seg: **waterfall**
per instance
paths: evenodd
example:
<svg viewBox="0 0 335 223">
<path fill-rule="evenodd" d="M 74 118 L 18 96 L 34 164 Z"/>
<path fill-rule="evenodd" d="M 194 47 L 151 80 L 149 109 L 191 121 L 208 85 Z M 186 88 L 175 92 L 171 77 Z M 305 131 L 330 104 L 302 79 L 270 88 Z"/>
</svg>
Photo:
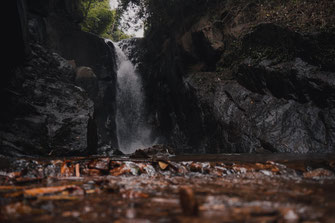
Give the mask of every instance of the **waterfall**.
<svg viewBox="0 0 335 223">
<path fill-rule="evenodd" d="M 136 68 L 121 49 L 118 43 L 114 43 L 117 63 L 117 88 L 116 105 L 117 107 L 116 116 L 117 136 L 120 150 L 125 153 L 132 153 L 137 149 L 151 146 L 153 144 L 150 137 L 151 131 L 144 119 L 144 95 L 142 89 L 142 83 L 141 78 L 136 71 Z"/>
</svg>

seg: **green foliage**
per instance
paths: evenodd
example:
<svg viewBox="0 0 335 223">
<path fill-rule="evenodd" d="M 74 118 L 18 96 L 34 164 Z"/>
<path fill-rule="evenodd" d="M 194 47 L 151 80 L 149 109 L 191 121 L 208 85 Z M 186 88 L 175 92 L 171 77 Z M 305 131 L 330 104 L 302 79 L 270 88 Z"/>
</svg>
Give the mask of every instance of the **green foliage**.
<svg viewBox="0 0 335 223">
<path fill-rule="evenodd" d="M 119 25 L 121 17 L 120 11 L 111 9 L 109 4 L 109 0 L 81 0 L 83 10 L 84 20 L 81 24 L 82 31 L 90 32 L 100 36 L 104 38 L 108 38 L 114 41 L 118 41 L 122 39 L 129 38 L 130 36 L 125 34 L 119 29 Z"/>
<path fill-rule="evenodd" d="M 117 42 L 123 39 L 127 39 L 133 37 L 133 36 L 125 34 L 124 32 L 119 29 L 114 30 L 113 32 L 107 33 L 104 35 L 102 37 L 110 39 L 116 42 Z"/>
<path fill-rule="evenodd" d="M 83 1 L 83 3 L 85 10 L 84 14 L 85 18 L 82 24 L 82 28 L 84 31 L 91 32 L 98 35 L 101 35 L 107 32 L 107 30 L 111 28 L 112 25 L 115 20 L 115 11 L 111 11 L 108 0 L 98 1 L 100 0 L 96 0 L 94 1 Z"/>
<path fill-rule="evenodd" d="M 192 18 L 192 14 L 196 16 L 200 14 L 204 11 L 205 7 L 209 7 L 211 5 L 216 4 L 222 0 L 164 0 L 120 0 L 120 9 L 124 10 L 130 5 L 137 5 L 140 9 L 137 16 L 145 21 L 145 28 L 146 32 L 150 32 L 157 29 L 164 30 L 168 33 L 171 27 L 176 27 L 174 23 L 179 23 L 183 21 L 187 18 Z"/>
</svg>

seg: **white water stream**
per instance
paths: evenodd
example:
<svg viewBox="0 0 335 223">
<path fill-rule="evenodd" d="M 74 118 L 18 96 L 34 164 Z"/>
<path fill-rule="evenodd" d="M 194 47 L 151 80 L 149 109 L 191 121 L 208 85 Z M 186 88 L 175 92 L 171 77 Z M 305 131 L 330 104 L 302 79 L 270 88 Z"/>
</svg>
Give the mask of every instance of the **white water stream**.
<svg viewBox="0 0 335 223">
<path fill-rule="evenodd" d="M 140 77 L 137 73 L 135 67 L 118 45 L 118 43 L 114 43 L 117 63 L 117 91 L 116 102 L 117 110 L 116 114 L 117 136 L 120 150 L 124 153 L 132 153 L 137 149 L 151 146 L 153 144 L 151 138 L 150 139 L 151 132 L 150 128 L 146 124 L 143 116 L 144 110 L 144 95 L 142 89 L 142 82 Z"/>
</svg>

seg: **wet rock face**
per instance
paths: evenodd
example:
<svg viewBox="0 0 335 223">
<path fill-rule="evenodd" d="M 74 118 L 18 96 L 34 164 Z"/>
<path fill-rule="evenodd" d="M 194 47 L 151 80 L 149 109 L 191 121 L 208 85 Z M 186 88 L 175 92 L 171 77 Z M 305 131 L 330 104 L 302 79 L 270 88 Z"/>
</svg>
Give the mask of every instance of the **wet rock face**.
<svg viewBox="0 0 335 223">
<path fill-rule="evenodd" d="M 117 147 L 116 130 L 114 118 L 116 111 L 115 109 L 116 85 L 115 61 L 114 52 L 111 46 L 107 45 L 104 40 L 92 34 L 83 32 L 69 25 L 64 28 L 62 18 L 56 17 L 51 17 L 50 22 L 51 26 L 49 27 L 50 31 L 48 35 L 51 44 L 50 47 L 58 52 L 67 59 L 74 59 L 78 67 L 79 66 L 86 66 L 91 67 L 97 78 L 97 86 L 98 90 L 92 90 L 95 95 L 91 97 L 95 105 L 95 112 L 99 133 L 101 137 L 101 144 L 110 144 L 114 147 Z M 68 30 L 71 30 L 71 35 L 67 34 Z"/>
<path fill-rule="evenodd" d="M 300 153 L 315 152 L 333 152 L 334 134 L 333 130 L 334 122 L 334 109 L 330 108 L 322 109 L 309 103 L 303 104 L 293 100 L 288 100 L 277 98 L 271 95 L 261 94 L 253 92 L 240 85 L 236 80 L 229 81 L 210 79 L 209 76 L 216 76 L 211 73 L 198 73 L 189 77 L 189 83 L 196 89 L 203 114 L 208 143 L 210 152 L 292 152 Z"/>
<path fill-rule="evenodd" d="M 1 148 L 0 153 L 8 155 L 62 155 L 79 154 L 85 152 L 86 148 L 86 133 L 88 117 L 89 113 L 93 114 L 93 102 L 89 100 L 85 91 L 74 85 L 73 81 L 74 71 L 67 61 L 56 54 L 48 51 L 40 45 L 32 44 L 32 58 L 21 68 L 17 68 L 14 74 L 16 74 L 17 86 L 7 89 L 7 95 L 8 103 L 5 107 L 1 117 L 0 133 L 1 139 Z"/>
<path fill-rule="evenodd" d="M 335 84 L 335 77 L 333 72 L 323 71 L 318 67 L 311 65 L 299 58 L 296 58 L 292 61 L 281 63 L 276 63 L 275 61 L 267 60 L 262 60 L 261 62 L 254 64 L 252 60 L 247 60 L 241 64 L 237 73 L 236 77 L 240 84 L 252 91 L 262 94 L 270 94 L 278 98 L 282 98 L 288 100 L 293 100 L 302 103 L 306 103 L 310 102 L 314 105 L 321 108 L 333 108 L 335 105 L 335 94 L 334 90 Z"/>
<path fill-rule="evenodd" d="M 301 35 L 271 24 L 262 25 L 254 29 L 241 39 L 241 57 L 237 57 L 231 76 L 226 73 L 230 68 L 225 67 L 221 73 L 195 73 L 190 75 L 186 81 L 195 89 L 204 119 L 203 121 L 207 139 L 205 140 L 210 152 L 294 152 L 298 153 L 319 152 L 334 152 L 333 144 L 335 139 L 334 105 L 335 73 L 331 70 L 325 69 L 325 64 L 329 65 L 329 60 L 324 60 L 324 55 L 319 55 L 319 61 L 308 62 L 310 58 L 315 57 L 319 52 L 306 52 L 310 49 L 317 48 L 314 42 L 309 41 L 312 37 L 307 36 L 305 41 Z M 276 35 L 278 40 L 270 41 Z"/>
<path fill-rule="evenodd" d="M 99 140 L 100 145 L 110 145 L 116 148 L 118 143 L 116 137 L 116 127 L 114 119 L 115 113 L 116 80 L 114 46 L 106 44 L 103 39 L 93 34 L 81 31 L 78 23 L 83 19 L 81 13 L 80 5 L 79 1 L 49 0 L 47 1 L 28 1 L 29 11 L 29 28 L 31 39 L 42 44 L 56 52 L 68 60 L 74 60 L 77 66 L 86 66 L 91 68 L 96 76 L 96 80 L 90 85 L 89 94 L 94 103 L 94 109 L 98 128 Z"/>
<path fill-rule="evenodd" d="M 10 25 L 14 38 L 7 42 L 13 46 L 7 58 L 9 70 L 5 67 L 5 75 L 2 75 L 1 88 L 1 103 L 5 108 L 0 111 L 1 121 L 1 153 L 11 155 L 66 155 L 83 153 L 86 149 L 86 142 L 87 138 L 96 147 L 98 137 L 96 132 L 98 127 L 100 143 L 105 144 L 117 145 L 114 125 L 111 117 L 115 114 L 115 77 L 112 47 L 107 45 L 104 40 L 94 35 L 80 31 L 78 24 L 83 18 L 80 7 L 79 1 L 50 0 L 44 1 L 15 1 L 9 9 L 14 10 L 11 14 L 16 24 Z M 82 86 L 85 90 L 75 85 L 75 73 L 66 60 L 74 60 L 78 66 L 90 66 L 96 76 L 89 86 Z M 87 131 L 88 113 L 95 114 L 95 125 Z M 91 137 L 87 137 L 88 132 L 92 132 Z"/>
<path fill-rule="evenodd" d="M 334 152 L 335 131 L 334 133 L 335 79 L 333 54 L 335 47 L 332 38 L 335 33 L 326 31 L 300 33 L 273 23 L 263 24 L 245 25 L 240 30 L 222 26 L 220 30 L 216 24 L 207 19 L 205 14 L 188 29 L 176 34 L 176 40 L 170 39 L 165 41 L 159 55 L 160 60 L 155 60 L 155 68 L 148 72 L 160 84 L 160 88 L 150 90 L 149 102 L 156 113 L 156 125 L 166 137 L 168 142 L 178 148 L 178 152 L 204 152 L 211 153 L 234 152 L 292 152 L 299 153 L 322 152 Z M 154 79 L 145 79 L 149 87 L 153 85 Z"/>
</svg>

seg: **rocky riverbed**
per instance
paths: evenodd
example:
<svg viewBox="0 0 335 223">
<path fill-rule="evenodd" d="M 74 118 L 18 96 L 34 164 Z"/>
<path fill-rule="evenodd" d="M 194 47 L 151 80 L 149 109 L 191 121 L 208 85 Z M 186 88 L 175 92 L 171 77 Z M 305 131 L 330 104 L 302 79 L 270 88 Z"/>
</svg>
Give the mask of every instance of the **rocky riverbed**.
<svg viewBox="0 0 335 223">
<path fill-rule="evenodd" d="M 335 157 L 326 155 L 302 156 L 284 154 L 278 155 L 237 155 L 195 156 L 149 156 L 149 158 L 109 157 L 78 157 L 55 159 L 31 159 L 1 160 L 0 183 L 0 198 L 1 222 L 43 222 L 47 221 L 58 222 L 334 222 L 335 195 L 334 191 L 335 181 Z"/>
</svg>

